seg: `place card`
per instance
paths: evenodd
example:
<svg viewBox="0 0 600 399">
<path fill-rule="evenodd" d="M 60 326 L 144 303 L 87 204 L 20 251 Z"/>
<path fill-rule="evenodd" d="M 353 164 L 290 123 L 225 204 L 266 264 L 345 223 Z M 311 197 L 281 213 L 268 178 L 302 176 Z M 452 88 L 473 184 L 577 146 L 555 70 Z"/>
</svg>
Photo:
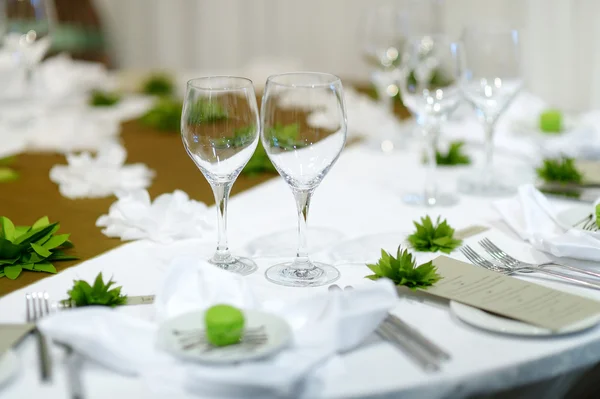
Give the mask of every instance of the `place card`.
<svg viewBox="0 0 600 399">
<path fill-rule="evenodd" d="M 600 314 L 600 302 L 594 300 L 553 289 L 511 277 L 444 256 L 433 259 L 433 264 L 438 268 L 438 272 L 443 278 L 434 285 L 423 290 L 427 293 L 466 304 L 490 312 L 555 331 L 561 330 L 568 326 L 579 323 L 592 318 L 597 318 Z"/>
<path fill-rule="evenodd" d="M 128 296 L 127 299 L 126 305 L 138 305 L 153 304 L 154 302 L 155 296 L 153 295 L 148 295 L 146 296 Z"/>
<path fill-rule="evenodd" d="M 33 330 L 34 326 L 33 324 L 0 324 L 0 356 L 20 342 L 23 337 Z"/>
</svg>

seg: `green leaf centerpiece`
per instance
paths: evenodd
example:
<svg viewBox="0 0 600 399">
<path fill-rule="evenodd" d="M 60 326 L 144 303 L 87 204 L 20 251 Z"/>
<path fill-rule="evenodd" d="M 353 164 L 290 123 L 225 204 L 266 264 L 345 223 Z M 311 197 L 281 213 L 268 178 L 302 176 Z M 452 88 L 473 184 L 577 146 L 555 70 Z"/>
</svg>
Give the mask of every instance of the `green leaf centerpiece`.
<svg viewBox="0 0 600 399">
<path fill-rule="evenodd" d="M 421 223 L 413 222 L 417 230 L 407 238 L 411 246 L 416 250 L 422 252 L 435 252 L 440 251 L 445 253 L 449 253 L 456 248 L 461 245 L 462 241 L 454 238 L 455 230 L 448 224 L 446 220 L 441 221 L 439 216 L 434 224 L 430 217 L 421 218 Z"/>
<path fill-rule="evenodd" d="M 0 221 L 0 277 L 6 277 L 10 279 L 16 279 L 23 270 L 52 273 L 56 273 L 56 269 L 52 263 L 54 261 L 78 259 L 76 257 L 67 254 L 62 250 L 74 247 L 69 240 L 69 234 L 54 235 L 61 226 L 57 223 L 50 223 L 48 217 L 42 217 L 31 226 L 15 226 L 9 218 L 1 216 Z"/>
<path fill-rule="evenodd" d="M 89 101 L 89 105 L 96 107 L 107 107 L 112 106 L 116 104 L 121 100 L 121 96 L 119 93 L 106 91 L 102 90 L 94 90 L 91 94 Z"/>
<path fill-rule="evenodd" d="M 439 165 L 447 166 L 466 165 L 471 164 L 471 160 L 469 156 L 463 152 L 463 148 L 465 143 L 461 141 L 456 141 L 451 143 L 446 154 L 436 149 L 436 163 Z"/>
<path fill-rule="evenodd" d="M 397 285 L 402 285 L 414 290 L 430 286 L 434 284 L 442 278 L 437 272 L 437 269 L 431 261 L 416 267 L 416 261 L 411 253 L 399 247 L 397 251 L 396 257 L 382 249 L 381 253 L 381 257 L 376 264 L 367 264 L 367 266 L 374 274 L 365 277 L 372 280 L 376 280 L 382 278 L 387 278 L 393 281 Z"/>
<path fill-rule="evenodd" d="M 159 130 L 169 132 L 179 132 L 180 128 L 182 111 L 183 106 L 181 101 L 174 99 L 165 97 L 158 100 L 153 107 L 140 117 L 140 122 L 144 125 Z M 212 123 L 227 120 L 228 116 L 220 104 L 208 101 L 204 99 L 199 99 L 193 106 L 187 120 L 187 124 L 192 124 Z"/>
<path fill-rule="evenodd" d="M 299 125 L 295 123 L 286 125 L 278 124 L 273 127 L 268 128 L 266 137 L 272 142 L 274 146 L 286 150 L 295 149 L 305 147 L 306 145 L 303 141 L 298 139 L 299 133 Z"/>
<path fill-rule="evenodd" d="M 114 307 L 125 304 L 128 296 L 121 294 L 121 287 L 117 287 L 111 288 L 115 283 L 112 279 L 105 283 L 100 272 L 92 285 L 83 280 L 75 280 L 72 288 L 67 293 L 69 298 L 63 301 L 76 307 L 89 306 L 103 306 Z"/>
<path fill-rule="evenodd" d="M 142 93 L 149 95 L 164 96 L 168 96 L 174 94 L 174 84 L 172 79 L 169 75 L 163 74 L 155 74 L 147 78 L 147 80 L 143 82 L 141 89 Z"/>
<path fill-rule="evenodd" d="M 571 183 L 580 184 L 583 180 L 583 174 L 576 168 L 574 158 L 563 157 L 556 159 L 544 159 L 542 166 L 536 169 L 538 177 L 546 182 L 553 183 L 560 183 L 564 184 Z"/>
<path fill-rule="evenodd" d="M 9 182 L 13 181 L 18 180 L 19 176 L 20 176 L 18 172 L 13 169 L 9 167 L 16 159 L 15 155 L 10 157 L 2 158 L 0 160 L 0 183 L 5 182 Z"/>
</svg>

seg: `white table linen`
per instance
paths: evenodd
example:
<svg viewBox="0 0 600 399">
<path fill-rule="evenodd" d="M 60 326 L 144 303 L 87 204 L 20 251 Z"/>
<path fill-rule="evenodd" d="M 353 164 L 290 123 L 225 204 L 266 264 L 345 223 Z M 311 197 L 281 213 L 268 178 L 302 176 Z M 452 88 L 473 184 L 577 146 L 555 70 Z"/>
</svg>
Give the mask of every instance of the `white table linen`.
<svg viewBox="0 0 600 399">
<path fill-rule="evenodd" d="M 528 339 L 487 333 L 464 324 L 453 317 L 444 301 L 424 300 L 408 296 L 399 299 L 393 311 L 450 352 L 453 358 L 438 374 L 428 374 L 387 343 L 374 342 L 342 355 L 315 371 L 321 375 L 320 384 L 302 393 L 307 398 L 329 398 L 381 396 L 415 398 L 463 397 L 475 393 L 504 389 L 556 376 L 600 361 L 600 326 L 583 333 L 556 338 Z M 489 237 L 506 251 L 528 261 L 543 260 L 545 256 L 514 236 L 508 227 L 499 221 L 489 199 L 463 196 L 457 206 L 432 210 L 405 206 L 400 199 L 404 192 L 422 189 L 424 170 L 416 167 L 419 157 L 416 151 L 383 155 L 359 146 L 346 149 L 316 192 L 311 205 L 309 224 L 341 230 L 350 239 L 392 231 L 412 231 L 412 221 L 426 214 L 433 216 L 440 214 L 458 229 L 475 224 L 486 224 L 494 229 L 481 235 Z M 130 243 L 10 294 L 0 299 L 0 322 L 24 322 L 24 292 L 47 290 L 53 298 L 63 298 L 74 278 L 92 280 L 99 271 L 114 278 L 131 296 L 156 293 L 173 256 L 209 257 L 214 250 L 215 238 L 189 240 L 163 245 L 144 240 Z M 296 215 L 293 197 L 286 184 L 278 178 L 233 197 L 229 207 L 229 236 L 232 249 L 241 254 L 245 243 L 258 237 L 286 229 L 295 230 Z M 90 398 L 114 398 L 153 397 L 143 380 L 119 375 L 88 362 L 83 369 L 84 384 Z M 39 384 L 35 371 L 37 362 L 34 345 L 28 340 L 18 352 L 25 367 L 20 378 L 1 392 L 8 397 L 35 397 L 43 394 L 49 399 L 65 397 L 64 370 L 57 364 L 56 385 L 46 387 Z M 264 270 L 281 259 L 257 258 L 259 270 L 246 278 L 261 299 L 278 298 L 301 299 L 326 291 L 327 287 L 297 289 L 275 285 L 265 280 Z M 363 277 L 370 273 L 363 264 L 338 264 L 342 275 L 337 284 L 359 286 L 373 283 Z M 600 292 L 561 283 L 538 276 L 527 276 L 522 278 L 600 300 Z M 441 170 L 439 178 L 441 187 L 453 190 L 458 169 Z M 120 311 L 146 319 L 153 317 L 151 306 L 123 307 Z M 327 261 L 331 256 L 326 249 L 312 255 L 315 260 Z M 437 254 L 417 254 L 419 263 L 431 259 Z M 568 207 L 569 201 L 552 201 L 558 210 Z M 519 163 L 513 159 L 503 159 L 503 165 Z M 466 241 L 476 247 L 477 236 Z M 577 264 L 583 267 L 595 267 L 588 264 Z"/>
</svg>

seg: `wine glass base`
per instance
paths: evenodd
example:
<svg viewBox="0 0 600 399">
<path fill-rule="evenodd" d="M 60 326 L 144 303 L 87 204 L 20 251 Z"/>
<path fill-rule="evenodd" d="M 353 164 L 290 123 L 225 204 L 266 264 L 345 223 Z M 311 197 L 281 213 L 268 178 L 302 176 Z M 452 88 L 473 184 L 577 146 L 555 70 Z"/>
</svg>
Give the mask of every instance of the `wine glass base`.
<svg viewBox="0 0 600 399">
<path fill-rule="evenodd" d="M 265 277 L 270 281 L 276 284 L 293 287 L 314 287 L 326 285 L 338 280 L 340 276 L 340 272 L 333 266 L 317 262 L 310 262 L 314 267 L 311 269 L 294 269 L 295 262 L 288 262 L 271 266 L 265 273 Z"/>
<path fill-rule="evenodd" d="M 480 173 L 477 173 L 461 176 L 458 181 L 458 188 L 459 192 L 470 195 L 488 197 L 495 197 L 510 196 L 516 192 L 518 184 L 512 184 L 504 177 L 500 177 L 497 173 L 493 173 L 489 176 L 485 176 Z"/>
<path fill-rule="evenodd" d="M 408 194 L 403 197 L 403 202 L 408 205 L 415 206 L 423 206 L 427 207 L 440 206 L 451 206 L 457 204 L 459 201 L 458 197 L 454 195 L 445 193 L 437 194 L 434 198 L 429 198 L 422 194 L 412 193 L 414 194 Z"/>
<path fill-rule="evenodd" d="M 231 257 L 231 259 L 226 261 L 217 261 L 211 258 L 208 262 L 222 269 L 239 274 L 244 276 L 252 273 L 256 271 L 258 267 L 255 262 L 248 258 L 242 257 Z"/>
</svg>

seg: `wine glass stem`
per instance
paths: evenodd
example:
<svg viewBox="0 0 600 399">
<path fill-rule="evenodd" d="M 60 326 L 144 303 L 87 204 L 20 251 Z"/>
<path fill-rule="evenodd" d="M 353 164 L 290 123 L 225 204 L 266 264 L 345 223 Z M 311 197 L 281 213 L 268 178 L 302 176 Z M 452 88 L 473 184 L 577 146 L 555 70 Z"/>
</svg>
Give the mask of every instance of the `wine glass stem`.
<svg viewBox="0 0 600 399">
<path fill-rule="evenodd" d="M 298 216 L 298 240 L 297 255 L 292 267 L 297 270 L 308 270 L 314 267 L 309 259 L 308 251 L 307 228 L 307 220 L 310 202 L 312 196 L 313 190 L 294 190 L 294 196 L 296 201 Z"/>
<path fill-rule="evenodd" d="M 436 171 L 437 165 L 436 154 L 439 131 L 439 125 L 427 123 L 423 127 L 424 130 L 426 158 L 426 171 L 424 191 L 424 198 L 427 206 L 431 206 L 435 205 L 437 200 L 437 190 Z"/>
<path fill-rule="evenodd" d="M 483 170 L 483 179 L 486 185 L 490 184 L 493 178 L 492 174 L 493 168 L 493 152 L 494 148 L 493 143 L 494 128 L 495 123 L 490 121 L 484 121 L 485 137 L 485 162 Z"/>
<path fill-rule="evenodd" d="M 216 183 L 211 185 L 215 199 L 218 223 L 218 242 L 216 252 L 213 257 L 213 261 L 220 263 L 228 261 L 232 259 L 228 246 L 227 233 L 227 205 L 232 183 L 228 182 L 229 183 Z"/>
</svg>

